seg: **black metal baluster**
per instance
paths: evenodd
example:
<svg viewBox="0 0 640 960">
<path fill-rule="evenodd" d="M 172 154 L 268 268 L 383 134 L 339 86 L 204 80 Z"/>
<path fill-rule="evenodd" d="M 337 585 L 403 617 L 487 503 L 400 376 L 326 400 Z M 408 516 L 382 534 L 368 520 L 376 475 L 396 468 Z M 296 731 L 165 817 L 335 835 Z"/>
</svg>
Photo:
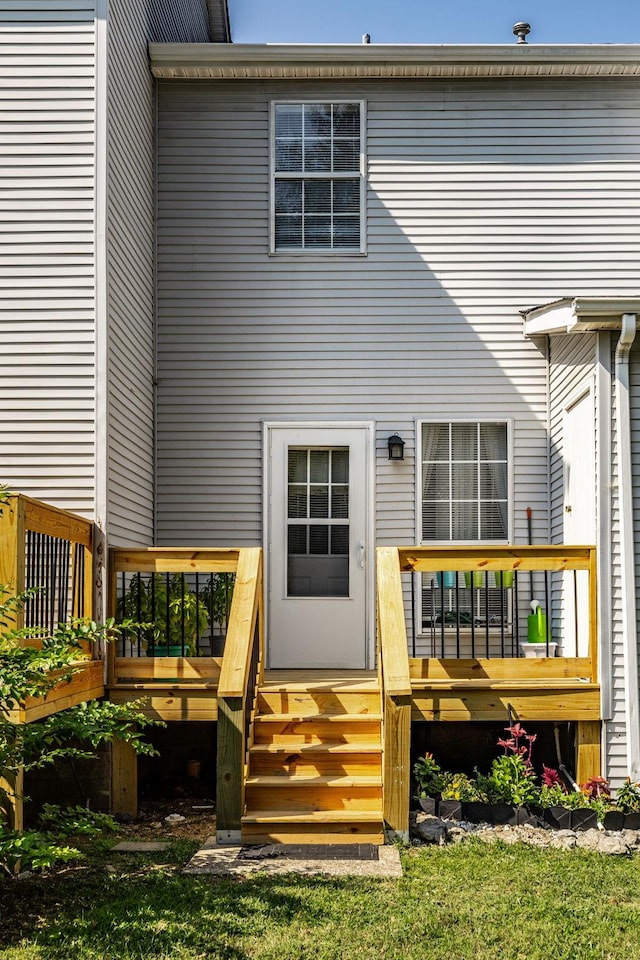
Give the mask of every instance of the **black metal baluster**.
<svg viewBox="0 0 640 960">
<path fill-rule="evenodd" d="M 196 607 L 196 654 L 199 655 L 200 651 L 200 606 L 199 583 L 199 576 L 197 572 L 195 575 L 195 585 Z"/>
<path fill-rule="evenodd" d="M 181 595 L 181 600 L 180 604 L 181 616 L 181 655 L 185 657 L 185 577 L 184 573 L 180 573 Z"/>
<path fill-rule="evenodd" d="M 416 658 L 416 635 L 415 612 L 415 573 L 410 573 L 411 583 L 411 600 L 412 622 L 412 656 Z"/>
<path fill-rule="evenodd" d="M 546 648 L 546 655 L 549 656 L 549 644 L 551 620 L 551 613 L 549 600 L 550 596 L 548 571 L 546 569 L 544 572 L 545 608 L 546 616 L 546 634 L 545 638 Z"/>
<path fill-rule="evenodd" d="M 513 617 L 514 625 L 512 629 L 512 639 L 514 635 L 515 630 L 515 649 L 513 646 L 513 639 L 512 642 L 512 655 L 520 656 L 519 641 L 519 607 L 518 584 L 518 573 L 516 569 L 514 572 L 514 583 L 512 600 L 513 606 Z"/>
<path fill-rule="evenodd" d="M 151 636 L 150 643 L 152 654 L 150 655 L 155 656 L 156 638 L 157 628 L 156 630 L 158 612 L 156 608 L 156 573 L 151 573 L 149 581 L 151 596 Z"/>
<path fill-rule="evenodd" d="M 459 592 L 458 574 L 455 572 L 455 605 L 456 627 L 456 658 L 460 659 L 460 615 Z"/>
<path fill-rule="evenodd" d="M 484 570 L 484 593 L 485 615 L 485 633 L 486 657 L 490 658 L 490 642 L 489 619 L 489 598 L 488 575 L 488 571 Z"/>
<path fill-rule="evenodd" d="M 471 654 L 472 658 L 475 658 L 475 586 L 474 581 L 475 571 L 471 571 L 469 575 L 470 579 L 470 585 L 469 589 L 470 595 L 471 623 Z"/>
<path fill-rule="evenodd" d="M 445 626 L 444 593 L 445 589 L 444 584 L 444 572 L 440 572 L 440 598 L 441 606 L 440 610 L 441 632 L 441 656 L 444 660 L 445 654 Z"/>
<path fill-rule="evenodd" d="M 506 610 L 505 593 L 503 582 L 503 573 L 500 572 L 494 575 L 499 583 L 500 595 L 500 622 L 501 644 L 501 657 L 505 658 L 505 614 Z"/>
<path fill-rule="evenodd" d="M 574 602 L 574 625 L 575 647 L 575 656 L 578 657 L 579 653 L 579 641 L 578 628 L 579 624 L 578 615 L 578 594 L 577 579 L 578 571 L 574 569 L 573 574 Z"/>
</svg>

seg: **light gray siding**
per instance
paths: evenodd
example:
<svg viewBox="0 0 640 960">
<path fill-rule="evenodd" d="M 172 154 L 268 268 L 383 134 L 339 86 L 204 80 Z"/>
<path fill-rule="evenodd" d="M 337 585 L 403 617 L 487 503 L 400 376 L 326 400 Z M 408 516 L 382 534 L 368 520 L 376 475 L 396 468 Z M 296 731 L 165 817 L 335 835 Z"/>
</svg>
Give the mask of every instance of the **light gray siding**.
<svg viewBox="0 0 640 960">
<path fill-rule="evenodd" d="M 147 61 L 147 24 L 145 6 L 136 0 L 110 0 L 108 33 L 107 188 L 108 394 L 108 494 L 107 529 L 111 544 L 147 544 L 153 543 L 153 467 L 154 281 L 153 258 L 154 224 L 154 88 Z"/>
<path fill-rule="evenodd" d="M 64 4 L 27 4 L 13 0 L 1 0 L 0 5 L 0 180 L 2 188 L 0 211 L 0 477 L 18 490 L 92 517 L 94 510 L 94 432 L 95 410 L 94 369 L 94 262 L 95 56 L 93 0 L 68 0 Z"/>
<path fill-rule="evenodd" d="M 213 39 L 210 35 L 210 26 L 207 0 L 151 0 L 144 4 L 130 0 L 136 9 L 132 11 L 138 24 L 138 29 L 142 28 L 144 37 L 151 42 L 182 42 L 205 43 Z"/>
<path fill-rule="evenodd" d="M 159 423 L 158 502 L 160 539 L 170 542 L 259 542 L 261 534 L 261 419 L 375 419 L 378 433 L 377 530 L 379 543 L 415 540 L 414 417 L 510 417 L 514 420 L 515 541 L 526 540 L 526 506 L 533 507 L 535 541 L 548 538 L 546 360 L 538 345 L 523 341 L 518 309 L 578 289 L 583 293 L 632 289 L 639 240 L 627 165 L 638 160 L 636 83 L 535 83 L 393 82 L 261 84 L 165 82 L 160 87 L 159 226 Z M 270 98 L 363 98 L 367 100 L 369 177 L 367 257 L 268 256 L 268 110 Z M 403 465 L 386 460 L 385 438 L 396 429 L 408 441 Z"/>
</svg>

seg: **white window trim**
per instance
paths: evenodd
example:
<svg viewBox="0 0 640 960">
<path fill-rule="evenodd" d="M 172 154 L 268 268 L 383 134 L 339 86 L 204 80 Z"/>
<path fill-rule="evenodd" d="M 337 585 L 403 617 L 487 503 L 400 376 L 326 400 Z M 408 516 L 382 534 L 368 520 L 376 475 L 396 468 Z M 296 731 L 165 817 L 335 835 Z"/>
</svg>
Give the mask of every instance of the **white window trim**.
<svg viewBox="0 0 640 960">
<path fill-rule="evenodd" d="M 463 424 L 504 423 L 507 428 L 507 514 L 508 537 L 504 540 L 485 541 L 496 546 L 508 545 L 513 542 L 514 507 L 513 430 L 513 419 L 498 417 L 463 417 L 455 418 L 443 416 L 417 419 L 415 423 L 416 479 L 416 543 L 425 546 L 449 546 L 453 547 L 476 546 L 484 541 L 478 540 L 422 540 L 423 522 L 422 495 L 423 476 L 422 461 L 422 431 L 423 425 L 440 423 Z"/>
<path fill-rule="evenodd" d="M 343 257 L 361 257 L 367 255 L 366 216 L 367 185 L 366 116 L 366 101 L 355 98 L 321 98 L 279 99 L 270 101 L 269 110 L 269 256 L 280 257 L 330 258 Z M 300 249 L 275 250 L 275 107 L 284 104 L 308 104 L 321 103 L 358 103 L 360 107 L 360 155 L 359 174 L 354 171 L 347 171 L 329 174 L 320 171 L 309 174 L 291 174 L 292 178 L 301 176 L 310 179 L 353 179 L 354 175 L 359 175 L 360 183 L 360 249 Z"/>
</svg>

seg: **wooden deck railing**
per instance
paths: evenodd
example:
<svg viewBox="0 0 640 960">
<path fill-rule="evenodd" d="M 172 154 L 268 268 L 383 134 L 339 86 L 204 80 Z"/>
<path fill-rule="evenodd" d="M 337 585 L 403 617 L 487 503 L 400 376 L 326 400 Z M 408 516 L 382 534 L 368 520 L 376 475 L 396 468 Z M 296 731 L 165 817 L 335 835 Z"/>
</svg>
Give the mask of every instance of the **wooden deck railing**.
<svg viewBox="0 0 640 960">
<path fill-rule="evenodd" d="M 217 831 L 221 842 L 239 839 L 244 796 L 247 755 L 251 740 L 257 693 L 264 662 L 262 555 L 261 548 L 188 548 L 156 547 L 140 549 L 113 548 L 110 552 L 110 610 L 115 616 L 152 624 L 150 628 L 135 628 L 119 649 L 109 652 L 109 694 L 116 702 L 142 696 L 147 697 L 146 714 L 164 720 L 217 720 Z M 135 814 L 137 787 L 135 756 L 126 745 L 114 744 L 113 804 L 115 812 Z M 212 577 L 223 587 L 218 602 L 211 601 Z M 223 643 L 222 656 L 210 656 L 215 642 Z M 177 653 L 172 656 L 158 656 L 163 649 Z M 224 621 L 223 635 L 219 635 L 219 618 Z M 205 615 L 201 620 L 197 615 L 201 604 Z M 232 577 L 233 583 L 218 579 Z"/>
<path fill-rule="evenodd" d="M 39 588 L 39 592 L 14 614 L 8 625 L 17 630 L 27 626 L 40 627 L 52 632 L 58 622 L 67 623 L 71 617 L 93 616 L 93 525 L 91 521 L 63 510 L 22 495 L 12 496 L 0 515 L 0 584 L 8 586 L 17 594 L 31 588 Z"/>
<path fill-rule="evenodd" d="M 40 648 L 44 637 L 53 633 L 58 625 L 79 617 L 93 617 L 93 524 L 88 520 L 23 495 L 15 495 L 0 510 L 0 583 L 13 597 L 33 588 L 36 592 L 23 605 L 2 617 L 8 630 L 33 630 L 33 636 L 20 641 L 26 646 Z M 104 692 L 102 661 L 98 658 L 99 652 L 87 644 L 83 659 L 79 658 L 68 670 L 51 675 L 52 681 L 60 677 L 60 682 L 51 687 L 44 697 L 28 698 L 14 707 L 7 717 L 12 723 L 23 724 L 38 720 L 87 700 L 102 696 Z M 9 819 L 14 829 L 23 829 L 23 774 L 19 769 L 8 784 L 10 801 Z"/>
<path fill-rule="evenodd" d="M 532 599 L 539 599 L 548 624 L 546 656 L 554 657 L 556 637 L 570 659 L 588 659 L 590 680 L 597 683 L 598 671 L 596 566 L 596 552 L 593 546 L 542 545 L 494 546 L 481 545 L 454 547 L 399 547 L 400 568 L 403 573 L 419 573 L 436 587 L 432 590 L 442 599 L 434 617 L 428 620 L 434 643 L 430 656 L 445 659 L 478 658 L 520 658 L 526 650 L 528 616 Z M 490 617 L 488 577 L 498 584 L 510 583 L 508 589 L 495 587 L 492 594 L 499 597 L 497 615 Z M 461 630 L 460 599 L 471 598 L 471 615 L 466 626 Z M 479 612 L 474 609 L 472 596 L 482 597 Z M 506 619 L 502 611 L 507 607 L 507 593 L 510 607 Z M 447 575 L 453 578 L 450 587 L 445 587 Z M 505 627 L 509 629 L 509 641 L 505 643 Z M 474 586 L 479 575 L 479 590 Z M 450 608 L 445 610 L 447 596 Z M 584 642 L 577 636 L 584 633 Z M 422 622 L 418 632 L 425 629 Z"/>
<path fill-rule="evenodd" d="M 576 773 L 581 782 L 600 773 L 600 697 L 598 676 L 596 570 L 596 549 L 589 546 L 526 546 L 492 547 L 486 545 L 453 547 L 384 547 L 377 550 L 378 662 L 383 700 L 383 803 L 387 830 L 404 836 L 408 829 L 410 782 L 410 725 L 412 720 L 451 721 L 477 720 L 506 722 L 508 717 L 538 721 L 570 720 L 576 723 Z M 440 605 L 436 619 L 436 639 L 431 656 L 408 656 L 408 650 L 416 644 L 405 619 L 405 609 L 414 610 L 415 590 L 403 589 L 402 574 L 424 574 L 437 587 Z M 541 658 L 526 657 L 530 593 L 542 601 L 552 628 L 562 640 L 565 608 L 570 606 L 574 620 L 573 656 L 554 656 L 556 649 L 546 629 Z M 469 597 L 473 618 L 473 593 L 485 591 L 485 603 L 488 607 L 489 574 L 493 580 L 500 610 L 507 601 L 503 596 L 506 582 L 509 592 L 511 644 L 504 643 L 505 620 L 499 616 L 495 624 L 487 615 L 462 625 L 459 600 L 463 590 Z M 448 591 L 452 614 L 445 620 L 445 597 Z M 584 577 L 579 589 L 575 588 L 574 571 Z M 473 649 L 477 639 L 476 655 L 470 656 L 466 649 Z M 585 637 L 578 645 L 578 626 Z M 455 652 L 439 656 L 443 650 Z"/>
</svg>

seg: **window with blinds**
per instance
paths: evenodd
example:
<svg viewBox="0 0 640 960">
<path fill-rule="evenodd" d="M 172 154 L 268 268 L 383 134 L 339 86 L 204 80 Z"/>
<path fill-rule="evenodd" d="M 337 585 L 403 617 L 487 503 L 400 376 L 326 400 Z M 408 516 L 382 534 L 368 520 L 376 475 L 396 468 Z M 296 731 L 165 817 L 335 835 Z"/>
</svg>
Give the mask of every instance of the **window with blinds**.
<svg viewBox="0 0 640 960">
<path fill-rule="evenodd" d="M 507 541 L 509 537 L 508 468 L 508 439 L 507 422 L 462 423 L 456 422 L 422 423 L 421 430 L 422 474 L 422 542 L 445 541 Z"/>
<path fill-rule="evenodd" d="M 273 175 L 272 210 L 272 248 L 273 252 L 292 251 L 323 251 L 362 252 L 364 239 L 362 225 L 364 178 L 363 136 L 362 131 L 363 107 L 361 103 L 334 102 L 330 103 L 275 103 L 273 109 L 272 137 Z"/>
</svg>

